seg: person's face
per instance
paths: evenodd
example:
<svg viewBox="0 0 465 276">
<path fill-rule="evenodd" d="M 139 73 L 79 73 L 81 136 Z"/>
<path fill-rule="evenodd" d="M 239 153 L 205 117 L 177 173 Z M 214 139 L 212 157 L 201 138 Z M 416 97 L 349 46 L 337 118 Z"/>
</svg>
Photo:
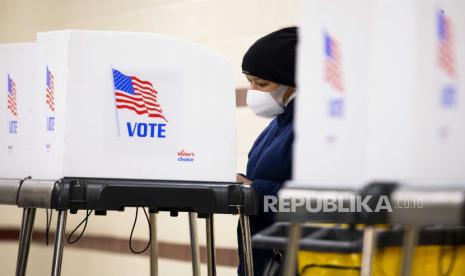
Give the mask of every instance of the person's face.
<svg viewBox="0 0 465 276">
<path fill-rule="evenodd" d="M 249 85 L 250 89 L 254 90 L 258 90 L 264 92 L 271 92 L 275 90 L 279 87 L 279 84 L 271 81 L 266 80 L 250 75 L 246 74 L 246 77 L 249 82 Z"/>
<path fill-rule="evenodd" d="M 245 74 L 248 81 L 249 81 L 249 85 L 250 89 L 269 93 L 272 92 L 277 89 L 280 85 L 280 84 L 267 80 L 256 77 L 251 75 Z M 283 96 L 283 102 L 287 100 L 291 95 L 294 92 L 295 88 L 293 87 L 289 87 L 285 94 Z"/>
</svg>

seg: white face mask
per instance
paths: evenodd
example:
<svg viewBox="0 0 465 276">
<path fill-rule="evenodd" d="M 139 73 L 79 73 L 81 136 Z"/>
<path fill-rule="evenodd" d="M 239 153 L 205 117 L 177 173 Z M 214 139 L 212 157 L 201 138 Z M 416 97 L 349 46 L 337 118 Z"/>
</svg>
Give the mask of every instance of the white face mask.
<svg viewBox="0 0 465 276">
<path fill-rule="evenodd" d="M 271 92 L 264 92 L 257 90 L 253 90 L 249 89 L 247 92 L 247 106 L 258 116 L 268 118 L 272 118 L 284 112 L 284 108 L 283 97 L 289 87 L 284 85 L 280 85 L 277 89 Z"/>
</svg>

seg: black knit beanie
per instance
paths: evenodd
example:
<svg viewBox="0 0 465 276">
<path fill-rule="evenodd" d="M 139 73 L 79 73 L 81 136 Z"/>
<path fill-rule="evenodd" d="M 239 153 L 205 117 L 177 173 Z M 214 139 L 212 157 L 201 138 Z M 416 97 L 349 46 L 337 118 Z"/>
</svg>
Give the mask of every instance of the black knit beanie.
<svg viewBox="0 0 465 276">
<path fill-rule="evenodd" d="M 242 66 L 243 73 L 251 75 L 281 84 L 295 87 L 295 75 L 296 49 L 298 38 L 297 31 L 297 27 L 288 27 L 271 33 L 259 39 L 250 47 L 243 57 Z"/>
</svg>

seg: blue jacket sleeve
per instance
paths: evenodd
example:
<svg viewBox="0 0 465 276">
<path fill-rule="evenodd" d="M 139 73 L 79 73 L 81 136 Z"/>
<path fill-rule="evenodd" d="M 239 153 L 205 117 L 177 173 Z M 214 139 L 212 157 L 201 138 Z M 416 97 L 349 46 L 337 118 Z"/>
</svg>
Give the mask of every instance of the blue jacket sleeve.
<svg viewBox="0 0 465 276">
<path fill-rule="evenodd" d="M 268 180 L 259 179 L 255 179 L 251 185 L 255 192 L 256 193 L 257 203 L 262 213 L 262 216 L 271 221 L 273 221 L 275 216 L 275 213 L 271 212 L 264 212 L 263 207 L 264 209 L 264 196 L 276 196 L 282 185 L 282 183 L 274 181 Z"/>
<path fill-rule="evenodd" d="M 283 183 L 274 181 L 261 179 L 254 179 L 252 184 L 251 185 L 251 186 L 254 190 L 257 196 L 258 197 L 262 198 L 263 196 L 268 195 L 276 196 L 278 192 L 282 185 L 282 184 Z"/>
</svg>

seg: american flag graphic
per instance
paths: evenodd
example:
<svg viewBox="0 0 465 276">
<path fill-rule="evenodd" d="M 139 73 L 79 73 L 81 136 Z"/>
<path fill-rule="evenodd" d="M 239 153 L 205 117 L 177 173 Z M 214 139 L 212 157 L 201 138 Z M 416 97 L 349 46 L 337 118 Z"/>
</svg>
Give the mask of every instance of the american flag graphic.
<svg viewBox="0 0 465 276">
<path fill-rule="evenodd" d="M 50 71 L 48 67 L 47 66 L 46 73 L 46 103 L 47 105 L 53 113 L 55 111 L 54 90 L 54 77 L 52 73 Z"/>
<path fill-rule="evenodd" d="M 158 92 L 153 87 L 151 82 L 142 80 L 134 76 L 128 76 L 113 68 L 113 74 L 116 104 L 116 109 L 128 109 L 133 111 L 139 115 L 145 115 L 151 118 L 160 118 L 167 122 L 160 105 L 157 100 Z"/>
<path fill-rule="evenodd" d="M 324 49 L 325 53 L 324 66 L 324 70 L 325 80 L 335 89 L 342 92 L 344 90 L 342 70 L 341 60 L 340 45 L 336 40 L 326 33 L 324 33 Z"/>
<path fill-rule="evenodd" d="M 438 60 L 440 68 L 448 75 L 452 78 L 454 78 L 456 73 L 455 65 L 454 46 L 454 34 L 453 25 L 451 19 L 445 14 L 443 10 L 439 10 L 437 17 L 437 24 L 438 46 Z"/>
<path fill-rule="evenodd" d="M 16 87 L 15 82 L 11 78 L 9 74 L 8 76 L 8 98 L 7 102 L 8 108 L 13 116 L 17 116 L 17 108 L 16 95 L 17 95 L 16 91 Z"/>
</svg>

